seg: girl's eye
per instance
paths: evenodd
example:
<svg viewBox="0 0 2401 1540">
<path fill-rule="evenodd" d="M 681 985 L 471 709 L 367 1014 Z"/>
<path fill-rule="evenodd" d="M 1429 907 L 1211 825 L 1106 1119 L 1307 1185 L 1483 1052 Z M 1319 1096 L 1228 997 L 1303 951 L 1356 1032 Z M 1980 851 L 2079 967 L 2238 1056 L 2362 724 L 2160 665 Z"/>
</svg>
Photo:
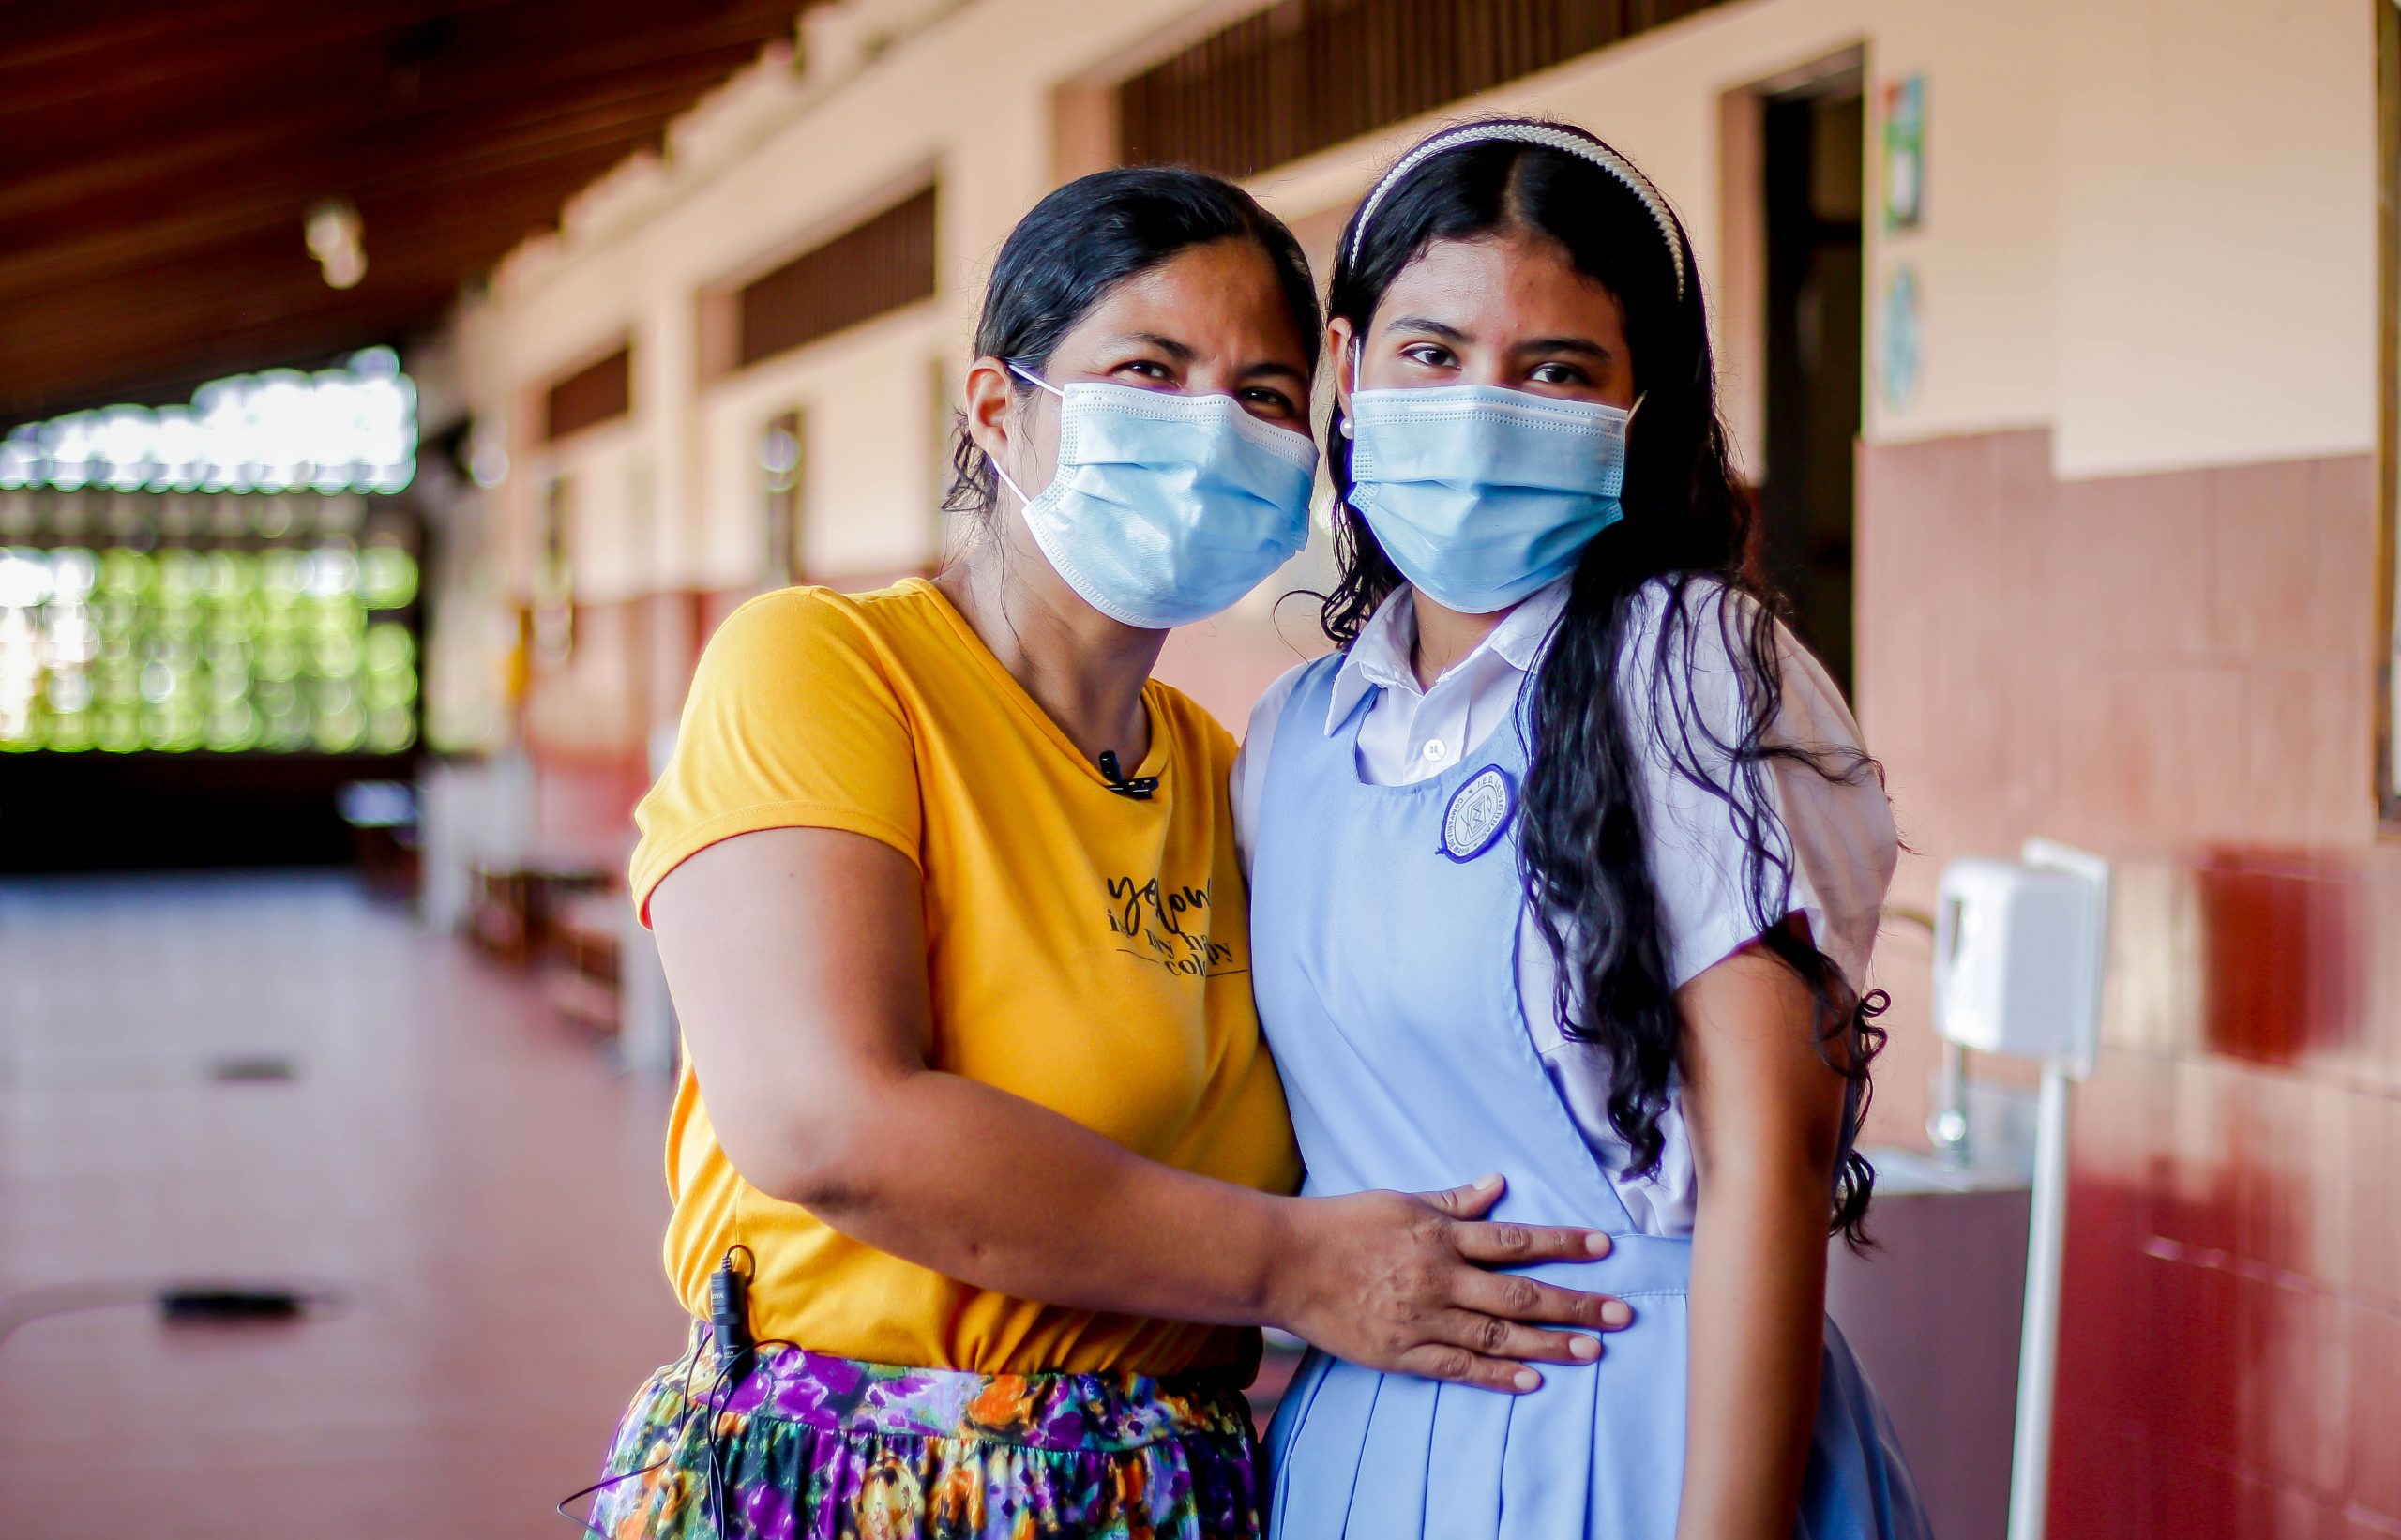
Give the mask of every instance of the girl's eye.
<svg viewBox="0 0 2401 1540">
<path fill-rule="evenodd" d="M 1440 368 L 1450 366 L 1454 361 L 1448 350 L 1437 344 L 1427 342 L 1409 345 L 1401 350 L 1402 356 L 1424 367 Z"/>
<path fill-rule="evenodd" d="M 1572 366 L 1561 363 L 1551 362 L 1537 366 L 1532 372 L 1532 378 L 1536 383 L 1557 385 L 1576 385 L 1589 383 L 1583 371 Z"/>
</svg>

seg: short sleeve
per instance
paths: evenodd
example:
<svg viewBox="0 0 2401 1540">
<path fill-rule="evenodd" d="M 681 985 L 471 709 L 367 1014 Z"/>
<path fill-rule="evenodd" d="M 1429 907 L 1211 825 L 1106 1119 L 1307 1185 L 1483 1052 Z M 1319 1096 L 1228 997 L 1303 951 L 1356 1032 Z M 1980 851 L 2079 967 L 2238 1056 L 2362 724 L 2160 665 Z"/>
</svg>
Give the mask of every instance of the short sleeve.
<svg viewBox="0 0 2401 1540">
<path fill-rule="evenodd" d="M 1755 685 L 1738 660 L 1740 640 L 1758 614 L 1753 599 L 1720 587 L 1693 585 L 1683 597 L 1687 624 L 1666 632 L 1668 590 L 1653 586 L 1620 668 L 1620 685 L 1642 764 L 1649 853 L 1674 986 L 1679 988 L 1785 918 L 1798 913 L 1854 989 L 1863 989 L 1898 848 L 1889 800 L 1841 695 L 1818 661 L 1779 625 L 1774 627 L 1782 686 L 1769 742 L 1805 751 L 1815 763 L 1770 757 L 1751 786 L 1732 775 L 1731 747 L 1743 734 Z M 1654 691 L 1663 630 L 1668 637 L 1667 689 Z M 1697 783 L 1677 762 L 1699 768 L 1732 799 Z M 1754 870 L 1754 844 L 1770 857 Z"/>
<path fill-rule="evenodd" d="M 913 734 L 881 653 L 848 606 L 816 590 L 787 590 L 750 601 L 727 619 L 709 641 L 697 668 L 673 754 L 635 814 L 640 836 L 630 872 L 634 898 L 646 924 L 651 893 L 670 871 L 704 847 L 741 834 L 785 826 L 838 829 L 869 836 L 918 861 L 921 818 Z"/>
</svg>

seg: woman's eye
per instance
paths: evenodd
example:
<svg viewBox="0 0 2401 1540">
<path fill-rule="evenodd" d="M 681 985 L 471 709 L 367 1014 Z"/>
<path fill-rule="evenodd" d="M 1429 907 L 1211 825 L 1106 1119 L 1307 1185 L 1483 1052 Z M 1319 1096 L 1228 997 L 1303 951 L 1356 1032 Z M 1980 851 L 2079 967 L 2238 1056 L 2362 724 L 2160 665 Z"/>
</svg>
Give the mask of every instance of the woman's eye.
<svg viewBox="0 0 2401 1540">
<path fill-rule="evenodd" d="M 1171 384 L 1172 374 L 1165 365 L 1154 360 L 1137 359 L 1118 366 L 1114 372 L 1123 374 L 1130 372 L 1143 379 Z"/>
<path fill-rule="evenodd" d="M 1265 388 L 1253 388 L 1243 393 L 1242 401 L 1258 415 L 1284 418 L 1295 415 L 1297 409 L 1292 400 L 1282 392 Z"/>
<path fill-rule="evenodd" d="M 1401 356 L 1428 369 L 1449 367 L 1454 361 L 1448 350 L 1433 343 L 1418 343 L 1401 349 Z"/>
<path fill-rule="evenodd" d="M 1582 370 L 1572 366 L 1555 362 L 1539 365 L 1532 372 L 1532 379 L 1536 383 L 1557 385 L 1576 385 L 1587 384 L 1589 380 Z"/>
</svg>

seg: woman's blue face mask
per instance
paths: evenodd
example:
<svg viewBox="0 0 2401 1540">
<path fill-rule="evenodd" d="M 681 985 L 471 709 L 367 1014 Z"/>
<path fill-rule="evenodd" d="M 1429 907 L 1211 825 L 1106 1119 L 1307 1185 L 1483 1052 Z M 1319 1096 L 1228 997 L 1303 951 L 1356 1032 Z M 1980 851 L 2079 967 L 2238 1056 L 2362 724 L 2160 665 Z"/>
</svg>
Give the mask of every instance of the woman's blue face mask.
<svg viewBox="0 0 2401 1540">
<path fill-rule="evenodd" d="M 1057 468 L 1049 486 L 1030 499 L 995 461 L 1001 478 L 1019 499 L 1033 537 L 1060 576 L 1095 609 L 1132 627 L 1165 629 L 1223 611 L 1305 547 L 1318 450 L 1306 436 L 1261 422 L 1231 396 L 1177 394 L 1099 382 L 1078 382 L 1059 388 L 1012 362 L 1016 373 L 1062 399 Z"/>
<path fill-rule="evenodd" d="M 1436 603 L 1463 613 L 1483 614 L 1507 609 L 1570 571 L 1592 538 L 1621 519 L 1627 411 L 1599 403 L 1567 400 L 1488 385 L 1353 390 L 1345 431 L 1352 439 L 1350 504 L 1365 518 L 1379 543 L 1404 577 Z"/>
</svg>

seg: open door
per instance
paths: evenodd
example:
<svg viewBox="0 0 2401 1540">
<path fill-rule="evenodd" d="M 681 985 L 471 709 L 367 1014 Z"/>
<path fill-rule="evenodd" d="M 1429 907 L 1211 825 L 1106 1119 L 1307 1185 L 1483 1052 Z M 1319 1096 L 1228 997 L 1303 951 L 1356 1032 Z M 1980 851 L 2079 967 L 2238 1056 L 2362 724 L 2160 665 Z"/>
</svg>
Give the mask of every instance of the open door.
<svg viewBox="0 0 2401 1540">
<path fill-rule="evenodd" d="M 1855 64 L 1760 94 L 1756 110 L 1759 300 L 1758 430 L 1763 474 L 1756 489 L 1761 513 L 1764 574 L 1792 601 L 1800 639 L 1823 660 L 1847 695 L 1851 687 L 1854 641 L 1855 446 L 1862 427 L 1865 164 L 1863 76 Z"/>
</svg>

